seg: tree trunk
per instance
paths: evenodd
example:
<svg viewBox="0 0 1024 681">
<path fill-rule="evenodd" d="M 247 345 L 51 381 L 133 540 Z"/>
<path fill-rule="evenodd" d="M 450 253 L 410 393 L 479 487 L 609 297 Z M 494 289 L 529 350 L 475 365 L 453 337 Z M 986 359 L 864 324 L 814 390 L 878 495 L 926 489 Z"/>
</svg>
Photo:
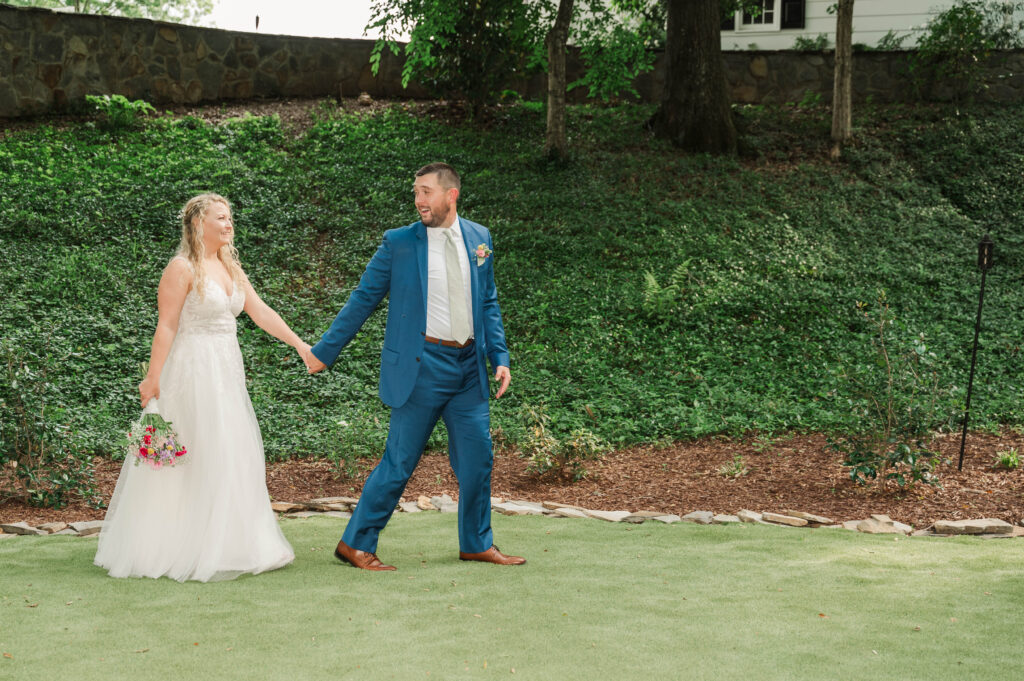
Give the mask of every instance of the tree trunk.
<svg viewBox="0 0 1024 681">
<path fill-rule="evenodd" d="M 732 118 L 721 52 L 720 30 L 722 17 L 718 0 L 668 0 L 666 58 L 666 83 L 661 103 L 650 123 L 656 135 L 687 151 L 732 154 L 736 153 L 737 135 Z"/>
<path fill-rule="evenodd" d="M 567 86 L 566 65 L 566 47 L 574 0 L 560 0 L 556 20 L 545 39 L 548 55 L 548 92 L 545 152 L 549 157 L 564 159 L 568 153 L 566 126 L 566 90 Z"/>
<path fill-rule="evenodd" d="M 838 0 L 833 99 L 832 108 L 833 114 L 831 136 L 833 144 L 830 155 L 834 159 L 838 159 L 841 153 L 841 146 L 851 139 L 852 117 L 852 26 L 854 0 Z"/>
</svg>

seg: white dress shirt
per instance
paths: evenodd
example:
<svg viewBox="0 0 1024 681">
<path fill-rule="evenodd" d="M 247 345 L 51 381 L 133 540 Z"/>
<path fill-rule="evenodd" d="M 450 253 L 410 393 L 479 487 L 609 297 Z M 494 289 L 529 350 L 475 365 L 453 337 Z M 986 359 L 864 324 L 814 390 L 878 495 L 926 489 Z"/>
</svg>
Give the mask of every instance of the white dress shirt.
<svg viewBox="0 0 1024 681">
<path fill-rule="evenodd" d="M 469 324 L 470 338 L 473 338 L 473 324 L 470 262 L 464 241 L 457 213 L 451 227 L 427 227 L 428 249 L 428 278 L 426 335 L 443 340 L 454 340 L 451 328 L 451 318 L 448 297 L 447 272 L 444 251 L 446 234 L 450 229 L 455 240 L 462 271 L 462 278 L 465 294 Z"/>
</svg>

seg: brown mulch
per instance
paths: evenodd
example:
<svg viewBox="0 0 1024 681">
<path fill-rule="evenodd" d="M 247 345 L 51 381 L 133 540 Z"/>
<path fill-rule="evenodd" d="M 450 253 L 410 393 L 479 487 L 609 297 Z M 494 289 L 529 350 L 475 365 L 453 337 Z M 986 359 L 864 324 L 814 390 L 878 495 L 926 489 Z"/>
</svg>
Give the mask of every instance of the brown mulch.
<svg viewBox="0 0 1024 681">
<path fill-rule="evenodd" d="M 999 435 L 972 432 L 968 439 L 963 472 L 956 471 L 960 436 L 951 433 L 937 440 L 938 450 L 950 463 L 939 466 L 940 487 L 918 484 L 909 489 L 854 485 L 836 454 L 828 450 L 822 434 L 780 436 L 774 440 L 710 438 L 659 448 L 648 446 L 619 450 L 592 464 L 590 476 L 578 483 L 564 482 L 553 475 L 538 477 L 526 471 L 526 461 L 511 451 L 496 454 L 491 493 L 507 499 L 547 500 L 605 510 L 655 510 L 682 515 L 697 510 L 731 514 L 743 509 L 758 511 L 797 510 L 827 516 L 837 521 L 861 519 L 880 513 L 922 529 L 937 520 L 994 517 L 1016 524 L 1024 520 L 1024 470 L 997 470 L 990 467 L 996 452 L 1014 447 L 1024 452 L 1024 436 L 1007 430 Z M 280 501 L 303 501 L 326 496 L 357 496 L 374 460 L 361 461 L 356 474 L 349 478 L 326 461 L 296 460 L 267 464 L 267 482 L 272 499 Z M 406 490 L 405 499 L 444 494 L 457 498 L 458 486 L 444 453 L 425 454 Z M 38 509 L 13 500 L 0 504 L 0 521 L 38 524 L 54 520 L 74 521 L 103 518 L 103 512 L 78 501 L 64 509 Z M 107 459 L 98 459 L 94 470 L 103 501 L 108 502 L 121 464 Z M 735 478 L 725 477 L 718 469 L 733 463 L 738 454 L 750 472 Z"/>
</svg>

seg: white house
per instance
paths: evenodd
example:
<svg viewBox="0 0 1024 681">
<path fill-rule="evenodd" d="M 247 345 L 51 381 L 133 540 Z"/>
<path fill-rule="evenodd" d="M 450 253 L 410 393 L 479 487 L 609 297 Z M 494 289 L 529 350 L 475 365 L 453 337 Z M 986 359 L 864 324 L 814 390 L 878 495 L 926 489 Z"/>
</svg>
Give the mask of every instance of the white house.
<svg viewBox="0 0 1024 681">
<path fill-rule="evenodd" d="M 725 23 L 721 32 L 721 45 L 723 50 L 784 50 L 793 48 L 797 37 L 813 39 L 825 33 L 829 46 L 835 46 L 836 16 L 827 11 L 837 0 L 762 0 L 763 12 L 757 17 L 738 11 L 731 20 Z M 931 17 L 955 4 L 952 0 L 855 0 L 854 9 L 852 43 L 875 47 L 890 30 L 900 35 L 911 34 L 901 46 L 910 49 L 916 42 L 916 35 Z"/>
</svg>

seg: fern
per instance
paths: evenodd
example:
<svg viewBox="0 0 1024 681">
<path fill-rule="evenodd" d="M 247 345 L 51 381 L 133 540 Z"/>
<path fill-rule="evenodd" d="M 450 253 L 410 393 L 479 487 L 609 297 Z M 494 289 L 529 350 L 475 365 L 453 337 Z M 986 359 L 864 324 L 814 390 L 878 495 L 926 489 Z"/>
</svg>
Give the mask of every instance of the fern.
<svg viewBox="0 0 1024 681">
<path fill-rule="evenodd" d="M 668 284 L 661 286 L 652 272 L 646 270 L 644 277 L 642 304 L 644 313 L 653 318 L 659 319 L 668 317 L 676 313 L 681 298 L 681 294 L 685 289 L 685 283 L 688 279 L 688 268 L 690 260 L 688 259 L 678 266 L 669 278 Z"/>
<path fill-rule="evenodd" d="M 677 293 L 682 294 L 686 289 L 686 284 L 690 282 L 689 268 L 693 258 L 687 258 L 675 268 L 670 278 L 671 285 L 676 287 Z"/>
</svg>

